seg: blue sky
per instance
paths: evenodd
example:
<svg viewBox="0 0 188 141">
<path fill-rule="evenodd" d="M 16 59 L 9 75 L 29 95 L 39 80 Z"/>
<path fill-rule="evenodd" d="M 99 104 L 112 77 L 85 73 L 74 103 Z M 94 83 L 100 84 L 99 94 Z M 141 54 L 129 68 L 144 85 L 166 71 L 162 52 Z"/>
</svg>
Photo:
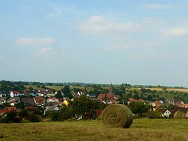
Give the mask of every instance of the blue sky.
<svg viewBox="0 0 188 141">
<path fill-rule="evenodd" d="M 188 2 L 185 0 L 160 0 L 156 1 L 152 0 L 80 0 L 0 0 L 0 69 L 0 80 L 27 81 L 56 82 L 77 82 L 100 83 L 129 83 L 133 85 L 152 85 L 181 86 L 188 87 L 187 73 L 188 71 L 188 26 L 188 8 Z"/>
</svg>

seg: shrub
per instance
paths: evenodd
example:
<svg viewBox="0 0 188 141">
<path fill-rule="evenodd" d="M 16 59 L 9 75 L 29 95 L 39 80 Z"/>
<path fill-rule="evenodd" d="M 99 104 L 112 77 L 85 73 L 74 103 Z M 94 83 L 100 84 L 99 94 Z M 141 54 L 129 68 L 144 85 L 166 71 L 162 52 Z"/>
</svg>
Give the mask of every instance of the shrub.
<svg viewBox="0 0 188 141">
<path fill-rule="evenodd" d="M 157 118 L 161 118 L 161 112 L 157 111 L 152 111 L 148 112 L 148 118 L 153 119 Z"/>
<path fill-rule="evenodd" d="M 41 120 L 41 116 L 35 114 L 31 114 L 30 116 L 29 114 L 28 120 L 31 122 L 40 122 Z"/>
<path fill-rule="evenodd" d="M 4 115 L 4 116 L 1 120 L 0 122 L 5 123 L 12 123 L 10 122 L 14 123 L 18 123 L 22 120 L 18 117 L 20 116 L 17 116 L 17 112 L 16 111 L 12 111 L 8 113 L 5 114 L 7 115 Z"/>
</svg>

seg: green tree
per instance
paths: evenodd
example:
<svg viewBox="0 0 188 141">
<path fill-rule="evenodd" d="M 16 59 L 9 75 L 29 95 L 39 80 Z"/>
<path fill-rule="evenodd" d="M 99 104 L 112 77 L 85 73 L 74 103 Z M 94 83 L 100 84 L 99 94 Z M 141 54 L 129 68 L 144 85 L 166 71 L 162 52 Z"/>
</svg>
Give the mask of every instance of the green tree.
<svg viewBox="0 0 188 141">
<path fill-rule="evenodd" d="M 62 90 L 63 94 L 64 92 L 65 97 L 69 97 L 71 100 L 73 97 L 71 93 L 70 87 L 69 86 L 65 86 Z"/>
<path fill-rule="evenodd" d="M 87 114 L 87 116 L 90 117 L 90 116 L 95 109 L 100 109 L 102 107 L 101 104 L 97 101 L 91 100 L 90 98 L 85 95 L 81 95 L 81 96 L 75 99 L 70 106 L 72 106 L 74 113 L 75 114 L 79 115 L 83 115 L 84 116 L 86 112 Z"/>
<path fill-rule="evenodd" d="M 55 95 L 55 98 L 63 98 L 63 96 L 60 90 L 56 92 L 58 93 Z"/>
<path fill-rule="evenodd" d="M 149 111 L 152 107 L 151 105 L 142 103 L 143 102 L 131 102 L 128 106 L 134 114 L 138 114 L 139 117 L 142 117 L 143 114 Z"/>
<path fill-rule="evenodd" d="M 15 106 L 18 110 L 19 109 L 23 110 L 24 108 L 25 107 L 23 102 L 18 102 L 20 103 L 16 103 Z"/>
</svg>

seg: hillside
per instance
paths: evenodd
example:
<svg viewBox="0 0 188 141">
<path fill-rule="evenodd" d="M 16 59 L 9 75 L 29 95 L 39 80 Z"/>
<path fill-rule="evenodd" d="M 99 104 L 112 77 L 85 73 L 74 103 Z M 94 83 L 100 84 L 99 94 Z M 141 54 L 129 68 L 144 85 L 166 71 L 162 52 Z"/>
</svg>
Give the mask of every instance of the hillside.
<svg viewBox="0 0 188 141">
<path fill-rule="evenodd" d="M 126 99 L 131 97 L 137 99 L 142 99 L 150 101 L 159 100 L 165 101 L 165 99 L 172 100 L 184 100 L 184 102 L 188 103 L 188 89 L 186 88 L 180 87 L 176 87 L 156 86 L 143 86 L 139 85 L 136 86 L 128 84 L 124 84 L 118 85 L 119 84 L 115 84 L 113 85 L 114 93 L 121 96 L 121 99 Z M 0 81 L 0 92 L 8 93 L 13 90 L 20 91 L 24 91 L 24 89 L 28 89 L 41 90 L 50 89 L 54 91 L 58 91 L 62 90 L 65 86 L 69 86 L 71 93 L 77 92 L 80 91 L 87 94 L 92 94 L 96 96 L 97 96 L 102 93 L 107 93 L 109 92 L 109 88 L 112 84 L 97 84 L 77 83 L 70 83 L 72 82 L 66 83 L 50 83 L 30 82 L 22 82 L 4 81 Z"/>
</svg>

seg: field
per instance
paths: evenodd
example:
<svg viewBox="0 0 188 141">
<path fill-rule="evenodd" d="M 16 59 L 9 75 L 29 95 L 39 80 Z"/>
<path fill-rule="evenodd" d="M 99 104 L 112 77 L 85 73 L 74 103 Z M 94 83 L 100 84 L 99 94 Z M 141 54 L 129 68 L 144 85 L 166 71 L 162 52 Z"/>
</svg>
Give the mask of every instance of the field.
<svg viewBox="0 0 188 141">
<path fill-rule="evenodd" d="M 41 141 L 94 141 L 92 140 L 99 141 L 129 141 L 127 140 L 134 141 L 188 141 L 188 119 L 181 120 L 175 119 L 135 119 L 133 123 L 130 128 L 126 129 L 120 128 L 105 128 L 100 120 L 92 121 L 93 120 L 87 121 L 75 121 L 53 122 L 27 123 L 18 123 L 0 124 L 0 141 Z"/>
</svg>

